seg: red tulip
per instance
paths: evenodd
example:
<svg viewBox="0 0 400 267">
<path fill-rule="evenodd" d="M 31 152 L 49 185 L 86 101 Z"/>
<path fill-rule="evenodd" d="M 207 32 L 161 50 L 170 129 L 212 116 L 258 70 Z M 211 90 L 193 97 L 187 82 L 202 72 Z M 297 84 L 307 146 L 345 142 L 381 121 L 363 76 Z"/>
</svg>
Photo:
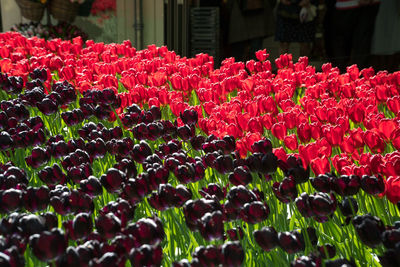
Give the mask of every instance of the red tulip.
<svg viewBox="0 0 400 267">
<path fill-rule="evenodd" d="M 327 157 L 323 156 L 321 158 L 319 157 L 316 158 L 311 161 L 311 168 L 315 175 L 328 173 L 331 171 L 329 159 Z"/>
<path fill-rule="evenodd" d="M 397 129 L 398 129 L 398 123 L 393 120 L 389 119 L 382 119 L 379 123 L 378 129 L 379 131 L 385 139 L 386 140 L 390 140 L 391 138 L 392 133 Z"/>
<path fill-rule="evenodd" d="M 264 50 L 259 50 L 255 52 L 256 58 L 260 61 L 262 62 L 266 60 L 269 56 L 269 54 L 267 54 L 266 49 L 262 49 Z"/>
<path fill-rule="evenodd" d="M 376 132 L 369 130 L 367 130 L 364 135 L 364 139 L 366 144 L 369 148 L 369 149 L 375 153 L 383 153 L 383 152 L 385 148 L 385 144 L 383 140 Z"/>
<path fill-rule="evenodd" d="M 333 146 L 337 146 L 342 142 L 344 133 L 342 127 L 341 127 L 338 125 L 334 126 L 330 126 L 324 127 L 322 128 L 323 132 L 324 135 L 329 143 Z"/>
<path fill-rule="evenodd" d="M 284 142 L 285 146 L 291 150 L 297 150 L 298 144 L 297 138 L 295 134 L 290 135 L 284 137 Z"/>
<path fill-rule="evenodd" d="M 310 125 L 306 122 L 307 123 L 301 123 L 297 128 L 297 134 L 299 138 L 302 143 L 308 143 L 311 139 L 311 129 Z"/>
<path fill-rule="evenodd" d="M 390 201 L 395 204 L 397 204 L 400 200 L 400 176 L 391 176 L 387 179 L 386 184 L 386 191 L 385 193 L 389 201 Z"/>
<path fill-rule="evenodd" d="M 286 137 L 287 131 L 285 124 L 281 122 L 277 122 L 272 126 L 271 131 L 274 136 L 283 142 L 285 135 Z"/>
<path fill-rule="evenodd" d="M 386 102 L 387 106 L 391 112 L 392 111 L 395 115 L 399 114 L 400 110 L 400 96 L 397 95 L 387 99 Z"/>
</svg>

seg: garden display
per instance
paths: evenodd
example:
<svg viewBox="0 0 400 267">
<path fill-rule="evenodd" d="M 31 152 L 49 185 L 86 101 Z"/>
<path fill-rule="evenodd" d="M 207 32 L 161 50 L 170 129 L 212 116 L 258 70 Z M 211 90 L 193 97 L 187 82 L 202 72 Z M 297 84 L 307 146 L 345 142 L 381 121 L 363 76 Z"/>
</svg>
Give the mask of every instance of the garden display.
<svg viewBox="0 0 400 267">
<path fill-rule="evenodd" d="M 255 60 L 236 62 L 234 58 L 225 59 L 218 70 L 214 68 L 213 58 L 206 54 L 199 54 L 192 58 L 182 57 L 164 47 L 149 45 L 145 50 L 136 50 L 129 40 L 119 44 L 97 43 L 77 37 L 72 40 L 29 38 L 15 32 L 0 33 L 0 214 L 0 266 L 296 266 L 400 266 L 400 215 L 397 205 L 400 200 L 400 73 L 376 72 L 371 68 L 360 70 L 354 64 L 343 73 L 329 63 L 323 65 L 320 73 L 303 57 L 296 62 L 286 53 L 271 63 L 265 50 L 257 51 Z M 277 71 L 272 71 L 272 64 L 276 64 Z"/>
<path fill-rule="evenodd" d="M 76 37 L 80 36 L 84 40 L 88 40 L 88 35 L 78 27 L 69 23 L 64 22 L 60 22 L 56 25 L 43 25 L 42 23 L 34 22 L 30 22 L 28 23 L 20 23 L 12 26 L 11 31 L 18 32 L 27 37 L 32 37 L 34 36 L 46 39 L 46 40 L 51 39 L 59 38 L 65 40 L 70 40 Z"/>
</svg>

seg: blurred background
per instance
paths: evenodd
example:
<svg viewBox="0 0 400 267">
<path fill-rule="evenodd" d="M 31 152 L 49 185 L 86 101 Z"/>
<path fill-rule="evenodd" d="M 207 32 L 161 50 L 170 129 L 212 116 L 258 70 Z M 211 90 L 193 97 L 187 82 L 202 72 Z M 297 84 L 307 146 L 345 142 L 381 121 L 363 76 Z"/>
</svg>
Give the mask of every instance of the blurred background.
<svg viewBox="0 0 400 267">
<path fill-rule="evenodd" d="M 106 43 L 119 42 L 129 39 L 137 49 L 145 49 L 149 44 L 166 45 L 180 55 L 191 57 L 198 53 L 208 53 L 214 57 L 217 67 L 224 58 L 233 56 L 238 60 L 244 61 L 255 58 L 254 52 L 265 48 L 270 55 L 271 62 L 282 53 L 292 53 L 294 61 L 300 56 L 308 56 L 310 64 L 319 69 L 324 62 L 332 62 L 343 69 L 353 63 L 357 63 L 362 67 L 373 66 L 378 70 L 386 69 L 390 71 L 398 70 L 400 59 L 400 0 L 355 0 L 351 1 L 335 0 L 84 0 L 1 0 L 1 31 L 15 30 L 29 36 L 70 39 L 78 35 L 84 38 Z M 342 8 L 342 2 L 358 3 L 353 7 Z M 42 15 L 36 9 L 40 4 L 43 8 Z"/>
</svg>

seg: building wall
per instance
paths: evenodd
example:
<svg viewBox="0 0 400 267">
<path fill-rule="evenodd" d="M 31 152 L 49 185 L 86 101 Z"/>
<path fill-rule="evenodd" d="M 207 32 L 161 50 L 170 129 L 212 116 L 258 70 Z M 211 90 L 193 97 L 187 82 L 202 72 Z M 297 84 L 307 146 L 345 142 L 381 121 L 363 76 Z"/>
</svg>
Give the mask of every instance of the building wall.
<svg viewBox="0 0 400 267">
<path fill-rule="evenodd" d="M 161 47 L 164 43 L 164 0 L 142 0 L 143 6 L 143 43 L 145 48 L 150 44 L 155 44 Z M 139 0 L 117 0 L 117 19 L 116 38 L 115 42 L 121 42 L 128 39 L 131 40 L 134 45 L 139 48 L 139 42 L 141 37 L 138 31 L 137 35 L 137 40 L 135 40 L 134 19 L 135 19 L 134 12 L 134 4 L 136 1 L 138 14 L 139 14 Z M 3 31 L 8 31 L 15 24 L 23 22 L 28 22 L 30 21 L 22 17 L 18 6 L 14 0 L 1 0 L 1 14 L 3 27 Z M 77 19 L 78 25 L 79 26 L 79 19 Z"/>
<path fill-rule="evenodd" d="M 140 48 L 140 38 L 143 38 L 144 48 L 151 44 L 155 44 L 161 47 L 164 43 L 164 0 L 117 0 L 118 37 L 118 42 L 128 39 L 131 40 L 135 47 Z M 139 19 L 140 1 L 142 1 L 143 9 L 143 36 L 140 36 L 139 30 L 135 35 L 135 30 L 134 26 L 135 22 L 135 18 L 137 19 L 136 23 L 140 23 Z M 134 17 L 135 6 L 136 2 L 136 10 L 138 16 Z M 134 39 L 136 35 L 137 40 Z"/>
</svg>

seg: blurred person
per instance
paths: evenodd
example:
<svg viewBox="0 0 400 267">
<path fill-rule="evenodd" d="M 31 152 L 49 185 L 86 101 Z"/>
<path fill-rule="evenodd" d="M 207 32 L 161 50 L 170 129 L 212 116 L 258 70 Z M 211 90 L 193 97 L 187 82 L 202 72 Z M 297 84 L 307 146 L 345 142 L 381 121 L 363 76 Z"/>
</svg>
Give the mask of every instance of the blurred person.
<svg viewBox="0 0 400 267">
<path fill-rule="evenodd" d="M 334 17 L 333 19 L 335 8 L 336 0 L 325 0 L 325 14 L 323 20 L 323 25 L 324 31 L 323 29 L 324 43 L 325 51 L 328 61 L 332 61 L 333 55 L 333 23 Z"/>
<path fill-rule="evenodd" d="M 354 64 L 357 64 L 360 69 L 367 67 L 369 60 L 372 36 L 374 31 L 375 19 L 379 8 L 380 0 L 336 0 L 335 9 L 333 17 L 333 37 L 332 41 L 333 57 L 332 61 L 342 72 L 346 71 L 346 66 Z"/>
<path fill-rule="evenodd" d="M 309 56 L 311 51 L 311 45 L 314 41 L 316 32 L 316 21 L 318 0 L 280 0 L 277 7 L 276 14 L 276 25 L 275 40 L 279 42 L 279 54 L 289 53 L 290 43 L 295 42 L 300 43 L 300 56 Z"/>
<path fill-rule="evenodd" d="M 274 26 L 273 9 L 276 0 L 227 0 L 227 10 L 229 10 L 228 42 L 230 49 L 230 55 L 234 57 L 238 61 L 245 61 L 254 57 L 254 53 L 258 50 L 262 49 L 263 40 L 267 37 L 273 35 Z"/>
<path fill-rule="evenodd" d="M 374 31 L 371 48 L 372 62 L 376 70 L 387 70 L 391 72 L 399 70 L 400 58 L 400 0 L 385 0 L 381 2 L 378 13 L 376 18 Z"/>
</svg>

